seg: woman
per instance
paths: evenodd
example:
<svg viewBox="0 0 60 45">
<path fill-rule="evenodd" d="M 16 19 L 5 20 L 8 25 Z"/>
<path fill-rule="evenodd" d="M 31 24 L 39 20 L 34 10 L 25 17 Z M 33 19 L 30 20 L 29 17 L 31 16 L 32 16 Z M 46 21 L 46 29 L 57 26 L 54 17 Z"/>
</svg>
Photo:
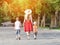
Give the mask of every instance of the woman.
<svg viewBox="0 0 60 45">
<path fill-rule="evenodd" d="M 32 32 L 32 14 L 31 16 L 32 11 L 29 9 L 25 11 L 24 22 L 24 31 L 26 32 L 28 40 L 29 39 L 31 38 L 29 38 L 30 34 L 31 30 Z"/>
</svg>

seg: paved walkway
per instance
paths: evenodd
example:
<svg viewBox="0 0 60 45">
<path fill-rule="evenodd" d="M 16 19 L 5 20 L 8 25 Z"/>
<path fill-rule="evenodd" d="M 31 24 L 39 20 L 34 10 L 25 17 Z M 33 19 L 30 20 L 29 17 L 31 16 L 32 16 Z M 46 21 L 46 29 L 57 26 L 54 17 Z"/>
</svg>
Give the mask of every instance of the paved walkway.
<svg viewBox="0 0 60 45">
<path fill-rule="evenodd" d="M 39 28 L 38 31 L 39 31 L 38 34 L 37 40 L 34 40 L 33 35 L 33 33 L 31 33 L 30 38 L 30 40 L 27 40 L 27 38 L 25 32 L 24 32 L 22 27 L 21 32 L 21 40 L 16 40 L 15 37 L 15 31 L 13 27 L 0 27 L 0 45 L 60 45 L 60 31 L 59 30 L 47 29 L 43 29 Z"/>
</svg>

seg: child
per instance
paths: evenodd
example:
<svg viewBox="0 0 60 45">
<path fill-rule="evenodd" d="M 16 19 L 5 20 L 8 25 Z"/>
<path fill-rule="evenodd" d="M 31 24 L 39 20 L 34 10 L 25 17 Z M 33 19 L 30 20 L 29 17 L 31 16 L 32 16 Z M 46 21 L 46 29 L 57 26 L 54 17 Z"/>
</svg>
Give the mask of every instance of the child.
<svg viewBox="0 0 60 45">
<path fill-rule="evenodd" d="M 34 22 L 33 27 L 34 39 L 36 39 L 38 30 L 37 28 L 37 24 L 38 23 Z"/>
<path fill-rule="evenodd" d="M 16 39 L 19 39 L 20 41 L 20 31 L 21 21 L 20 23 L 18 16 L 16 19 L 15 25 L 16 35 Z"/>
</svg>

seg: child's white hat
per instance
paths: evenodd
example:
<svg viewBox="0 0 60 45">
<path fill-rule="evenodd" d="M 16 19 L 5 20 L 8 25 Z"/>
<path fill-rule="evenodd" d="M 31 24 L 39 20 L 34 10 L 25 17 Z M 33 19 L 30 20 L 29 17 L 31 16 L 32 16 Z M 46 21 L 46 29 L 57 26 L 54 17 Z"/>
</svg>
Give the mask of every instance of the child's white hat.
<svg viewBox="0 0 60 45">
<path fill-rule="evenodd" d="M 36 22 L 35 20 L 33 24 L 36 24 Z"/>
</svg>

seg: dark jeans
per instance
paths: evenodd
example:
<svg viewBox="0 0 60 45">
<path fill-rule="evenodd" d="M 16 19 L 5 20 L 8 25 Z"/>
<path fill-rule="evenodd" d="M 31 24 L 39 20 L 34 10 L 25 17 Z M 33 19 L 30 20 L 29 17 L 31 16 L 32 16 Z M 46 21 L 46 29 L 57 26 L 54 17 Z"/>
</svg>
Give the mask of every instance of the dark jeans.
<svg viewBox="0 0 60 45">
<path fill-rule="evenodd" d="M 16 35 L 20 34 L 20 29 L 16 29 Z"/>
</svg>

